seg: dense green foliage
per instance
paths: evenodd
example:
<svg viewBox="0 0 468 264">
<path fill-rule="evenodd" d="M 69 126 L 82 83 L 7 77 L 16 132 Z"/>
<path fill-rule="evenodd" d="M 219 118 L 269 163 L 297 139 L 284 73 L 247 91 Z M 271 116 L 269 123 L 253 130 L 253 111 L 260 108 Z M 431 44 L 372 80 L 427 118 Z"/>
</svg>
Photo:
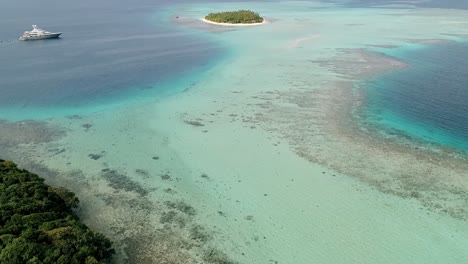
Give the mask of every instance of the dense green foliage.
<svg viewBox="0 0 468 264">
<path fill-rule="evenodd" d="M 240 11 L 235 11 L 215 13 L 211 13 L 206 16 L 205 19 L 211 21 L 221 23 L 230 23 L 235 24 L 244 23 L 248 24 L 249 23 L 259 23 L 263 22 L 263 18 L 259 16 L 259 14 L 249 10 L 238 10 Z"/>
<path fill-rule="evenodd" d="M 91 264 L 106 263 L 114 252 L 108 239 L 101 234 L 93 232 L 86 226 L 80 223 L 72 208 L 77 206 L 78 200 L 73 193 L 63 188 L 53 188 L 45 184 L 43 179 L 25 170 L 19 169 L 13 162 L 0 160 L 0 264 L 15 264 L 19 263 L 38 264 L 58 263 L 69 264 Z"/>
</svg>

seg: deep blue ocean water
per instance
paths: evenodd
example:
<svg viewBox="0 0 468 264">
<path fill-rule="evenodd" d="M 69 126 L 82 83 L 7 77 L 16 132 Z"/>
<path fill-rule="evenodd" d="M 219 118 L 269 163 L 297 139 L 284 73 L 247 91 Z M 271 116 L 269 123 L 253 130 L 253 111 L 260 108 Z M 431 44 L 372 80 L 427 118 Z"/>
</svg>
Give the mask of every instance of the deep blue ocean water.
<svg viewBox="0 0 468 264">
<path fill-rule="evenodd" d="M 459 149 L 468 150 L 468 43 L 460 43 L 414 47 L 404 47 L 391 51 L 391 54 L 408 63 L 409 67 L 378 76 L 366 82 L 367 89 L 366 112 L 370 120 L 384 129 L 396 131 L 405 135 Z"/>
<path fill-rule="evenodd" d="M 207 38 L 196 36 L 197 32 L 192 32 L 171 26 L 167 21 L 167 17 L 155 15 L 168 4 L 175 1 L 155 1 L 139 0 L 130 2 L 121 0 L 111 1 L 94 1 L 88 0 L 71 2 L 54 0 L 35 1 L 29 0 L 8 1 L 0 0 L 0 77 L 0 107 L 20 106 L 24 109 L 31 107 L 55 107 L 88 105 L 102 101 L 138 93 L 142 90 L 159 90 L 163 83 L 199 72 L 220 58 L 221 48 Z M 51 32 L 64 31 L 62 38 L 55 40 L 22 42 L 17 40 L 24 30 L 31 30 L 31 24 L 36 24 Z"/>
<path fill-rule="evenodd" d="M 384 52 L 408 63 L 410 67 L 375 77 L 365 82 L 366 96 L 366 103 L 363 108 L 367 122 L 392 136 L 396 134 L 411 139 L 453 148 L 464 151 L 468 151 L 468 43 L 464 43 L 418 47 L 410 45 Z M 335 0 L 328 1 L 348 7 L 361 7 L 392 6 L 396 8 L 409 6 L 433 8 L 468 9 L 468 0 L 431 0 L 425 1 L 379 0 L 351 0 L 347 1 Z"/>
</svg>

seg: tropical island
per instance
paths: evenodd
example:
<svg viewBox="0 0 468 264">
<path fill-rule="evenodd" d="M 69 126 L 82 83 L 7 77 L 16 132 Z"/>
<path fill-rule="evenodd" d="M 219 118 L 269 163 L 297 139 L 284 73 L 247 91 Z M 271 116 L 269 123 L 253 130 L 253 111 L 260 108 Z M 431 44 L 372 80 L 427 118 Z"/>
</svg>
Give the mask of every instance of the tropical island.
<svg viewBox="0 0 468 264">
<path fill-rule="evenodd" d="M 240 10 L 238 11 L 228 11 L 224 12 L 212 13 L 208 14 L 203 20 L 208 23 L 218 24 L 223 25 L 256 25 L 264 23 L 265 19 L 261 17 L 258 13 L 248 10 Z"/>
<path fill-rule="evenodd" d="M 44 183 L 44 179 L 23 169 L 19 169 L 16 164 L 10 161 L 0 160 L 0 263 L 20 263 L 41 264 L 58 263 L 67 264 L 71 263 L 96 264 L 107 263 L 114 252 L 111 246 L 111 242 L 103 235 L 90 230 L 87 226 L 79 222 L 79 218 L 72 209 L 77 207 L 79 201 L 75 194 L 64 188 L 54 188 Z"/>
</svg>

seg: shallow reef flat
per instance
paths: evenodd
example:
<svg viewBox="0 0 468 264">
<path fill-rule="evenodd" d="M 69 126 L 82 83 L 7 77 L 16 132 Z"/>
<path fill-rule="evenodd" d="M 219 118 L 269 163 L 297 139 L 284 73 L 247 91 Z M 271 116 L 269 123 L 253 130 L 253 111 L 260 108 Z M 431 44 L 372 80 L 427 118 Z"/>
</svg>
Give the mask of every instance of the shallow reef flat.
<svg viewBox="0 0 468 264">
<path fill-rule="evenodd" d="M 49 184 L 67 186 L 81 195 L 81 205 L 78 213 L 83 221 L 111 237 L 117 252 L 114 263 L 152 263 L 156 260 L 169 263 L 235 263 L 213 243 L 213 230 L 204 226 L 196 219 L 200 209 L 195 209 L 189 202 L 190 198 L 179 184 L 183 175 L 190 174 L 179 169 L 184 164 L 162 148 L 149 148 L 141 149 L 143 145 L 165 146 L 164 137 L 152 140 L 155 135 L 149 131 L 144 137 L 130 136 L 131 128 L 128 119 L 107 121 L 113 113 L 99 117 L 94 116 L 92 120 L 82 116 L 65 117 L 60 122 L 60 126 L 38 122 L 28 122 L 28 126 L 35 126 L 23 137 L 17 138 L 13 145 L 5 139 L 14 136 L 17 131 L 13 129 L 26 123 L 2 121 L 2 154 L 11 159 L 20 161 L 22 167 L 44 175 Z M 121 151 L 129 153 L 127 157 L 122 160 Z M 206 181 L 200 173 L 200 180 Z"/>
<path fill-rule="evenodd" d="M 412 66 L 391 56 L 391 51 L 403 46 L 420 49 L 437 41 L 461 41 L 460 25 L 468 22 L 467 11 L 422 9 L 344 9 L 317 2 L 280 2 L 267 5 L 256 3 L 238 3 L 175 5 L 159 14 L 167 17 L 174 27 L 180 27 L 221 43 L 231 55 L 223 58 L 215 67 L 206 71 L 204 77 L 179 93 L 153 100 L 133 101 L 110 110 L 76 116 L 60 117 L 33 123 L 19 142 L 11 144 L 4 138 L 16 134 L 18 122 L 1 122 L 0 144 L 9 157 L 30 170 L 45 176 L 49 183 L 65 186 L 75 192 L 81 199 L 80 215 L 86 224 L 114 239 L 117 252 L 116 263 L 293 263 L 467 263 L 468 213 L 466 209 L 468 181 L 466 160 L 463 154 L 385 131 L 366 123 L 359 109 L 366 99 L 361 81 L 372 76 Z M 197 20 L 208 13 L 241 7 L 260 11 L 271 23 L 262 26 L 231 29 L 216 29 Z"/>
<path fill-rule="evenodd" d="M 384 131 L 361 121 L 358 107 L 365 99 L 350 81 L 338 81 L 326 84 L 318 91 L 293 90 L 286 92 L 279 92 L 271 94 L 268 103 L 259 102 L 263 109 L 250 119 L 253 124 L 264 127 L 283 136 L 287 140 L 297 154 L 313 162 L 317 162 L 345 174 L 354 176 L 384 192 L 419 201 L 428 209 L 441 213 L 446 213 L 455 218 L 467 219 L 468 215 L 465 205 L 468 200 L 466 176 L 467 165 L 465 154 L 456 150 L 433 144 L 429 144 L 402 134 L 398 131 Z M 262 94 L 257 97 L 262 98 L 266 94 Z"/>
</svg>

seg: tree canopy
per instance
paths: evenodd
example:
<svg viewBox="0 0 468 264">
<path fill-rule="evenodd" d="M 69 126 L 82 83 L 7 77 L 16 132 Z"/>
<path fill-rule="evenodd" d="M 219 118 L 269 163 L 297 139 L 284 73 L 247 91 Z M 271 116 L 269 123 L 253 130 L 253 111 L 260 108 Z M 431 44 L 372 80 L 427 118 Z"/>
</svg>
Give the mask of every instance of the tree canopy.
<svg viewBox="0 0 468 264">
<path fill-rule="evenodd" d="M 53 188 L 44 183 L 44 179 L 25 170 L 19 169 L 14 162 L 0 160 L 0 264 L 14 264 L 18 263 L 39 264 L 59 263 L 68 264 L 96 264 L 105 263 L 114 253 L 109 240 L 101 234 L 92 231 L 85 225 L 79 222 L 77 215 L 71 209 L 77 206 L 79 201 L 75 194 L 63 188 Z"/>
<path fill-rule="evenodd" d="M 215 13 L 211 13 L 206 16 L 205 19 L 211 21 L 219 23 L 227 23 L 238 24 L 243 23 L 247 24 L 252 23 L 259 23 L 263 22 L 264 19 L 257 13 L 249 10 L 241 10 L 237 11 L 231 11 Z"/>
</svg>

